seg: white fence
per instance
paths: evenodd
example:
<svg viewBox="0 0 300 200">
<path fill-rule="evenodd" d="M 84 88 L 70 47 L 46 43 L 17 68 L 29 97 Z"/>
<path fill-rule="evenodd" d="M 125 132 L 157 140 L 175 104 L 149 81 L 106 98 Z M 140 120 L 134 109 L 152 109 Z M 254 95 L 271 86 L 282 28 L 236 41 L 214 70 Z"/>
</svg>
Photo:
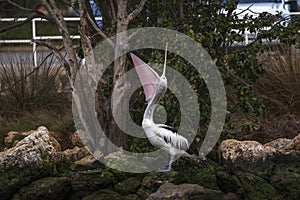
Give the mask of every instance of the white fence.
<svg viewBox="0 0 300 200">
<path fill-rule="evenodd" d="M 30 39 L 24 39 L 4 40 L 0 40 L 0 43 L 7 43 L 5 44 L 12 43 L 27 43 L 32 44 L 32 48 L 34 63 L 36 67 L 37 65 L 37 44 L 32 40 L 39 40 L 37 39 L 43 40 L 47 39 L 56 40 L 61 40 L 63 39 L 62 36 L 43 36 L 37 35 L 37 22 L 46 21 L 48 20 L 40 18 L 39 18 L 35 18 L 31 21 L 32 25 L 31 27 L 32 31 L 32 35 Z M 25 18 L 0 18 L 0 22 L 9 22 L 24 21 L 27 19 Z M 67 21 L 80 21 L 80 17 L 65 17 L 64 20 Z M 76 39 L 80 39 L 80 35 L 71 35 L 71 38 Z M 102 20 L 102 17 L 96 17 L 95 20 Z"/>
</svg>

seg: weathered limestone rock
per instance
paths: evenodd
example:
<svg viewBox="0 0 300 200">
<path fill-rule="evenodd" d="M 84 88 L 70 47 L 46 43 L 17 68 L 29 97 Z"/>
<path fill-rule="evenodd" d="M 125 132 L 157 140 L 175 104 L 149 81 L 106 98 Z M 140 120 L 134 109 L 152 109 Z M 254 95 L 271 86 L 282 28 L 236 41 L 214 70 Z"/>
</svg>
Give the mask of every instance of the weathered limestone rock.
<svg viewBox="0 0 300 200">
<path fill-rule="evenodd" d="M 285 149 L 290 142 L 292 141 L 291 139 L 283 138 L 279 138 L 277 139 L 272 141 L 265 144 L 263 145 L 265 146 L 269 146 L 275 148 L 276 150 Z"/>
<path fill-rule="evenodd" d="M 234 139 L 230 139 L 222 142 L 220 146 L 220 151 L 222 158 L 229 167 L 233 166 L 234 167 L 247 168 L 245 169 L 255 168 L 258 166 L 257 165 L 265 163 L 269 159 L 275 154 L 276 150 L 274 147 L 269 146 L 265 146 L 255 141 L 239 141 Z M 248 164 L 251 163 L 251 165 Z"/>
<path fill-rule="evenodd" d="M 121 151 L 117 151 L 119 152 L 114 152 L 109 154 L 104 157 L 104 162 L 110 167 L 116 169 L 120 171 L 132 172 L 133 171 L 138 173 L 141 172 L 145 172 L 145 170 L 149 167 L 145 164 L 140 162 L 137 158 L 126 154 Z"/>
<path fill-rule="evenodd" d="M 15 147 L 17 143 L 23 139 L 31 134 L 36 132 L 35 130 L 31 130 L 31 131 L 24 132 L 20 132 L 10 131 L 5 138 L 4 141 L 6 148 L 8 148 Z M 56 151 L 60 151 L 61 149 L 61 147 L 58 141 L 49 134 L 50 132 L 46 133 L 48 134 L 53 145 Z M 38 129 L 38 130 L 41 129 L 41 130 L 45 128 L 44 126 L 40 126 Z"/>
<path fill-rule="evenodd" d="M 63 159 L 70 162 L 75 162 L 85 157 L 86 156 L 90 155 L 90 153 L 84 148 L 80 148 L 76 146 L 72 149 L 67 149 L 64 151 L 60 153 L 63 158 L 61 159 Z"/>
<path fill-rule="evenodd" d="M 54 169 L 53 158 L 54 160 L 55 149 L 49 137 L 47 128 L 43 127 L 39 127 L 37 130 L 32 132 L 32 133 L 16 144 L 16 146 L 7 150 L 3 152 L 0 158 L 0 195 L 1 199 L 10 199 L 14 193 L 20 189 L 23 186 L 33 181 L 45 176 L 53 174 L 55 170 Z"/>
<path fill-rule="evenodd" d="M 291 140 L 291 141 L 286 147 L 285 149 L 289 150 L 293 150 L 300 151 L 300 133 L 295 137 Z"/>
<path fill-rule="evenodd" d="M 98 160 L 92 155 L 88 155 L 79 160 L 75 161 L 75 171 L 82 171 L 94 169 L 103 167 L 105 165 Z"/>
<path fill-rule="evenodd" d="M 4 145 L 5 143 L 6 148 L 10 148 L 16 145 L 17 141 L 18 142 L 33 132 L 25 132 L 19 133 L 21 132 L 10 131 L 7 135 L 4 140 Z"/>
<path fill-rule="evenodd" d="M 263 145 L 258 142 L 254 141 L 240 141 L 232 139 L 226 140 L 222 142 L 219 148 L 222 162 L 228 167 L 232 169 L 240 169 L 246 171 L 251 171 L 255 172 L 260 171 L 267 170 L 267 171 L 272 169 L 274 165 L 283 164 L 287 164 L 287 162 L 300 162 L 300 134 L 292 139 L 281 138 L 270 142 Z"/>
<path fill-rule="evenodd" d="M 227 170 L 218 170 L 217 173 L 219 188 L 226 192 L 234 192 L 240 195 L 243 199 L 299 199 L 300 195 L 300 153 L 299 149 L 300 139 L 300 134 L 292 139 L 280 138 L 263 145 L 255 141 L 248 141 L 226 140 L 221 143 L 220 148 L 220 152 L 221 160 Z"/>
<path fill-rule="evenodd" d="M 79 135 L 79 131 L 81 130 L 76 130 L 78 131 L 73 132 L 70 136 L 71 141 L 74 146 L 80 147 L 84 147 L 84 146 L 81 139 Z"/>
<path fill-rule="evenodd" d="M 220 191 L 203 188 L 202 186 L 195 184 L 187 184 L 175 185 L 171 183 L 165 183 L 154 193 L 150 195 L 147 199 L 148 200 L 153 200 L 162 199 L 166 200 L 171 199 L 169 200 L 186 199 L 197 199 L 208 200 L 215 199 L 213 200 L 223 199 L 224 194 Z"/>
</svg>

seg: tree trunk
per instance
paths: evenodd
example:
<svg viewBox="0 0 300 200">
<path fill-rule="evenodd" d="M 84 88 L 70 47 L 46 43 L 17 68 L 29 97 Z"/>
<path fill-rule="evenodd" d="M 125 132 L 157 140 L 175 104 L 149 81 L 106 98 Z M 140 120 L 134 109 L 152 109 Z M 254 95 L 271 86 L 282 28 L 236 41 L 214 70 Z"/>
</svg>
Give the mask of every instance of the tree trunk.
<svg viewBox="0 0 300 200">
<path fill-rule="evenodd" d="M 126 132 L 125 134 L 121 129 L 126 130 L 126 120 L 125 115 L 121 114 L 125 112 L 125 101 L 124 97 L 126 91 L 129 86 L 128 82 L 124 79 L 124 75 L 126 70 L 126 54 L 123 54 L 128 47 L 128 37 L 126 33 L 121 35 L 117 35 L 116 39 L 115 56 L 113 78 L 113 88 L 118 95 L 117 98 L 112 98 L 113 104 L 112 111 L 113 117 L 111 121 L 110 134 L 109 138 L 113 141 L 116 146 L 121 146 L 125 149 L 128 149 Z M 117 0 L 117 33 L 120 33 L 124 31 L 127 31 L 128 27 L 128 20 L 126 20 L 127 16 L 127 0 Z M 115 117 L 120 116 L 121 117 L 117 125 Z"/>
</svg>

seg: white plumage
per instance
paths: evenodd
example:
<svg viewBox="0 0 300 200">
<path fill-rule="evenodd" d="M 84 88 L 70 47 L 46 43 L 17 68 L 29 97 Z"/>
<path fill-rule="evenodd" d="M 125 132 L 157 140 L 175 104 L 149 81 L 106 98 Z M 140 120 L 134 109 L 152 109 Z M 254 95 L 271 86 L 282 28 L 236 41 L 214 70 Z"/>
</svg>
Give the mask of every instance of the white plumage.
<svg viewBox="0 0 300 200">
<path fill-rule="evenodd" d="M 164 94 L 167 89 L 167 79 L 165 75 L 166 67 L 166 61 L 167 51 L 166 49 L 164 67 L 162 76 L 160 78 L 154 70 L 135 55 L 131 54 L 132 58 L 140 79 L 143 86 L 146 97 L 148 104 L 146 109 L 144 113 L 142 125 L 147 137 L 151 144 L 166 151 L 170 154 L 170 160 L 169 165 L 165 167 L 160 169 L 160 171 L 170 171 L 172 163 L 177 155 L 187 154 L 186 151 L 189 147 L 189 143 L 187 139 L 176 132 L 172 127 L 162 124 L 155 124 L 153 120 L 153 115 L 155 108 L 159 102 L 160 99 Z"/>
</svg>

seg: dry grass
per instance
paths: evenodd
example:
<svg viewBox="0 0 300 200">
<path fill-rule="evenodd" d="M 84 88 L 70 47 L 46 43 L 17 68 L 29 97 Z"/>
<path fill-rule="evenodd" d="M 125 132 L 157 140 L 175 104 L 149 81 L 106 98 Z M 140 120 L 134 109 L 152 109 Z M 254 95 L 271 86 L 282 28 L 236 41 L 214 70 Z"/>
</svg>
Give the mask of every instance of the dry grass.
<svg viewBox="0 0 300 200">
<path fill-rule="evenodd" d="M 267 108 L 274 112 L 274 111 L 279 114 L 284 114 L 289 113 L 300 114 L 300 50 L 294 47 L 283 45 L 278 46 L 270 46 L 267 50 L 258 57 L 259 62 L 264 66 L 265 72 L 257 81 L 254 87 L 255 91 L 257 95 L 265 100 Z"/>
<path fill-rule="evenodd" d="M 12 53 L 6 58 L 1 58 L 0 61 L 0 151 L 4 148 L 3 143 L 3 139 L 8 132 L 9 131 L 25 131 L 35 129 L 39 126 L 44 125 L 50 130 L 67 137 L 69 132 L 74 130 L 73 120 L 72 116 L 71 103 L 68 99 L 68 94 L 64 91 L 67 86 L 68 80 L 61 66 L 57 65 L 51 57 L 38 68 L 35 68 L 32 60 L 29 56 L 19 57 Z"/>
<path fill-rule="evenodd" d="M 54 60 L 51 58 L 42 64 L 39 68 L 35 68 L 31 59 L 27 57 L 17 57 L 12 54 L 0 62 L 0 100 L 1 104 L 0 109 L 1 115 L 13 115 L 24 112 L 32 112 L 37 109 L 51 107 L 58 107 L 61 103 L 61 92 L 68 82 L 61 66 L 54 65 Z"/>
</svg>

